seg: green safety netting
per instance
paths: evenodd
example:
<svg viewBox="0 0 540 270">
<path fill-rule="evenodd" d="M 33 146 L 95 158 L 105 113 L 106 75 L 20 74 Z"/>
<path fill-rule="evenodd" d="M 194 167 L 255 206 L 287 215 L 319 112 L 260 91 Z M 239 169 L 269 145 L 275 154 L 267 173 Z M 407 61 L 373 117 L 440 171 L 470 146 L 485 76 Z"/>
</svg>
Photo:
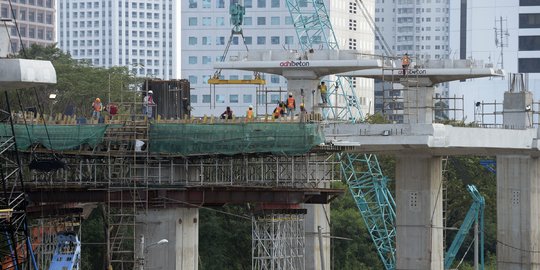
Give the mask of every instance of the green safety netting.
<svg viewBox="0 0 540 270">
<path fill-rule="evenodd" d="M 324 136 L 319 125 L 306 123 L 246 123 L 238 124 L 151 124 L 149 135 L 149 152 L 156 153 L 190 155 L 219 154 L 229 155 L 243 153 L 303 154 L 324 141 Z M 47 148 L 59 151 L 77 149 L 82 145 L 96 146 L 102 142 L 107 128 L 120 125 L 47 125 L 47 129 L 42 125 L 14 125 L 18 149 L 24 150 L 34 144 L 41 144 Z M 10 125 L 0 125 L 0 137 L 11 136 Z M 50 142 L 47 136 L 47 130 L 49 134 Z"/>
<path fill-rule="evenodd" d="M 86 144 L 94 147 L 103 141 L 104 134 L 109 125 L 105 125 L 47 125 L 46 130 L 44 125 L 14 125 L 14 128 L 16 136 L 17 146 L 19 150 L 24 150 L 36 143 L 44 146 L 49 149 L 60 150 L 69 150 L 76 149 L 82 145 Z M 3 124 L 5 125 L 0 125 L 0 136 L 4 137 L 12 134 L 11 129 L 9 125 Z M 47 130 L 50 138 L 50 142 L 47 135 L 47 134 Z"/>
<path fill-rule="evenodd" d="M 214 124 L 210 125 L 198 124 L 155 124 L 150 126 L 149 152 L 160 153 L 174 153 L 184 155 L 207 154 L 222 154 L 229 155 L 241 153 L 262 153 L 285 154 L 303 154 L 324 141 L 324 136 L 319 125 L 306 123 L 245 123 L 241 124 Z"/>
</svg>

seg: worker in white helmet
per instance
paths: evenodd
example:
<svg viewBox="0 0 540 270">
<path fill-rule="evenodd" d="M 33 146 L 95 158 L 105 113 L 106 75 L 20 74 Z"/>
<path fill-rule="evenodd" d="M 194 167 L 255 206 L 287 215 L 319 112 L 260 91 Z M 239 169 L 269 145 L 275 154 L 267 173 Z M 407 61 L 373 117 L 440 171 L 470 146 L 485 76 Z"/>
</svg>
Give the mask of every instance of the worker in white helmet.
<svg viewBox="0 0 540 270">
<path fill-rule="evenodd" d="M 252 121 L 254 120 L 255 114 L 253 110 L 253 106 L 251 105 L 249 105 L 249 107 L 246 113 L 246 121 Z"/>
<path fill-rule="evenodd" d="M 156 105 L 153 99 L 153 92 L 151 89 L 144 98 L 143 101 L 143 114 L 149 118 L 147 119 L 152 119 L 153 115 L 152 110 L 153 112 L 153 107 Z"/>
</svg>

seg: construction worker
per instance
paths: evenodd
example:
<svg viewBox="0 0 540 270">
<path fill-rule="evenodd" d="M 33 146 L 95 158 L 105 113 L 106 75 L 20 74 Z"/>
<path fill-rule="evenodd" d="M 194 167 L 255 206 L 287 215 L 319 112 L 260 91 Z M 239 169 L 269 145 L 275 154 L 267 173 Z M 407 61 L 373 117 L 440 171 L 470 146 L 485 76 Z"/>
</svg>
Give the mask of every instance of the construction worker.
<svg viewBox="0 0 540 270">
<path fill-rule="evenodd" d="M 144 98 L 143 101 L 143 114 L 147 116 L 149 118 L 147 119 L 152 119 L 152 107 L 155 106 L 155 103 L 153 99 L 153 92 L 151 89 Z"/>
<path fill-rule="evenodd" d="M 101 111 L 103 110 L 103 105 L 101 102 L 100 98 L 96 98 L 92 104 L 93 111 L 92 113 L 92 117 L 98 119 L 99 121 Z"/>
<path fill-rule="evenodd" d="M 402 60 L 402 67 L 403 71 L 402 75 L 406 76 L 406 71 L 409 67 L 410 63 L 410 56 L 409 58 L 408 53 L 405 53 L 402 57 L 401 62 Z"/>
<path fill-rule="evenodd" d="M 246 121 L 253 121 L 255 116 L 254 114 L 253 107 L 252 105 L 249 105 L 249 107 L 246 113 Z"/>
<path fill-rule="evenodd" d="M 307 121 L 307 110 L 305 108 L 304 103 L 301 103 L 300 106 L 300 122 L 304 122 Z"/>
<path fill-rule="evenodd" d="M 322 82 L 321 82 L 318 88 L 319 88 L 321 96 L 321 99 L 323 104 L 327 104 L 327 86 L 326 86 L 324 81 Z"/>
<path fill-rule="evenodd" d="M 227 106 L 225 112 L 224 111 L 221 115 L 221 119 L 233 119 L 233 111 L 231 110 L 229 106 Z"/>
<path fill-rule="evenodd" d="M 287 114 L 293 116 L 294 116 L 294 112 L 296 107 L 295 100 L 292 94 L 292 92 L 290 92 L 287 101 L 286 105 L 287 107 Z"/>
<path fill-rule="evenodd" d="M 274 109 L 273 114 L 274 119 L 278 119 L 280 117 L 284 114 L 284 107 L 285 107 L 283 102 L 278 102 L 278 104 L 276 108 Z"/>
</svg>

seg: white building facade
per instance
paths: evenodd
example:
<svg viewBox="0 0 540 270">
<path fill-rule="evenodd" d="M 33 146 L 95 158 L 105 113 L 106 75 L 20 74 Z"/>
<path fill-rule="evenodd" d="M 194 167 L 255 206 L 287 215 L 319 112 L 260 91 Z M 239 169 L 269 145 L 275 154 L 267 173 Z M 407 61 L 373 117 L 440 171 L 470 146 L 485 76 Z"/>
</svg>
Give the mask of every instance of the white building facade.
<svg viewBox="0 0 540 270">
<path fill-rule="evenodd" d="M 19 29 L 19 34 L 14 26 L 10 27 L 11 47 L 11 51 L 15 53 L 19 51 L 23 45 L 26 49 L 33 44 L 45 46 L 54 44 L 56 40 L 55 37 L 55 0 L 24 0 L 14 1 L 0 0 L 0 19 L 5 20 L 12 20 L 11 24 L 15 24 L 14 16 Z M 19 39 L 20 32 L 20 41 Z"/>
<path fill-rule="evenodd" d="M 444 59 L 448 59 L 451 52 L 449 45 L 449 22 L 450 0 L 377 0 L 375 6 L 375 22 L 385 40 L 389 46 L 389 50 L 394 52 L 397 57 L 399 58 L 406 53 L 410 56 L 412 62 L 411 66 L 424 61 Z M 383 97 L 389 86 L 377 83 L 376 90 L 376 97 L 375 110 L 381 112 L 388 108 L 389 104 L 383 104 Z M 436 89 L 436 95 L 447 97 L 449 93 L 447 85 L 443 84 Z M 384 50 L 380 43 L 376 41 L 375 46 L 375 50 L 377 54 L 384 54 Z M 402 115 L 393 115 L 390 120 L 402 121 Z"/>
<path fill-rule="evenodd" d="M 503 68 L 508 73 L 529 73 L 529 90 L 533 93 L 535 101 L 540 98 L 540 0 L 510 0 L 500 1 L 478 0 L 451 1 L 451 22 L 450 43 L 453 58 L 482 60 L 486 63 L 494 63 L 495 68 Z M 451 93 L 465 96 L 467 122 L 480 121 L 474 118 L 474 111 L 479 109 L 474 106 L 475 102 L 489 103 L 502 103 L 503 94 L 508 88 L 508 81 L 504 79 L 480 79 L 474 81 L 450 84 Z"/>
<path fill-rule="evenodd" d="M 57 28 L 58 46 L 63 50 L 70 53 L 74 59 L 83 59 L 96 66 L 108 67 L 117 66 L 129 66 L 137 76 L 165 79 L 180 78 L 180 73 L 178 60 L 181 56 L 179 40 L 180 29 L 179 6 L 182 1 L 164 0 L 145 1 L 141 0 L 110 0 L 94 1 L 72 0 L 57 0 Z"/>
<path fill-rule="evenodd" d="M 215 71 L 213 67 L 214 62 L 220 61 L 231 33 L 232 26 L 230 22 L 229 8 L 232 1 L 226 0 L 191 0 L 182 2 L 182 59 L 181 64 L 182 78 L 189 79 L 192 88 L 191 101 L 193 108 L 192 114 L 196 116 L 209 115 L 219 116 L 229 105 L 236 116 L 244 116 L 249 105 L 255 105 L 258 115 L 271 114 L 278 101 L 287 99 L 286 79 L 278 75 L 263 74 L 266 84 L 263 91 L 257 91 L 257 85 L 218 85 L 214 88 L 207 83 Z M 242 26 L 246 47 L 239 36 L 234 37 L 227 57 L 234 56 L 237 52 L 249 50 L 266 50 L 270 49 L 299 50 L 300 46 L 286 3 L 280 0 L 243 0 L 246 12 Z M 325 1 L 341 49 L 354 49 L 373 54 L 373 33 L 358 10 L 354 8 L 356 1 Z M 357 94 L 364 112 L 372 111 L 373 89 L 372 79 L 355 79 Z M 221 74 L 223 79 L 252 79 L 254 75 L 250 72 L 223 70 Z M 374 1 L 364 1 L 374 12 Z"/>
</svg>

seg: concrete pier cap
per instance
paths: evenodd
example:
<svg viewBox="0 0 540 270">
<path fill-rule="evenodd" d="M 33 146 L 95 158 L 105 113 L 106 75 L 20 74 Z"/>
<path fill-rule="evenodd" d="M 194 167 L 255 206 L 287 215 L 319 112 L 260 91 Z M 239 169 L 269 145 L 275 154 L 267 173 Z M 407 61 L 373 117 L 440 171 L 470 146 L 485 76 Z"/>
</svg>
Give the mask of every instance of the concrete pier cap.
<svg viewBox="0 0 540 270">
<path fill-rule="evenodd" d="M 0 89 L 18 89 L 50 85 L 58 83 L 55 69 L 50 61 L 21 59 L 5 59 L 0 59 Z"/>
<path fill-rule="evenodd" d="M 365 54 L 356 50 L 313 50 L 302 52 L 294 50 L 253 50 L 246 52 L 240 52 L 231 55 L 223 62 L 218 62 L 214 64 L 214 69 L 228 69 L 250 71 L 280 75 L 286 78 L 288 83 L 288 89 L 298 101 L 303 96 L 304 103 L 308 111 L 313 111 L 314 101 L 315 95 L 313 95 L 321 78 L 328 75 L 365 69 L 378 69 L 382 68 L 382 61 L 376 56 Z"/>
</svg>

